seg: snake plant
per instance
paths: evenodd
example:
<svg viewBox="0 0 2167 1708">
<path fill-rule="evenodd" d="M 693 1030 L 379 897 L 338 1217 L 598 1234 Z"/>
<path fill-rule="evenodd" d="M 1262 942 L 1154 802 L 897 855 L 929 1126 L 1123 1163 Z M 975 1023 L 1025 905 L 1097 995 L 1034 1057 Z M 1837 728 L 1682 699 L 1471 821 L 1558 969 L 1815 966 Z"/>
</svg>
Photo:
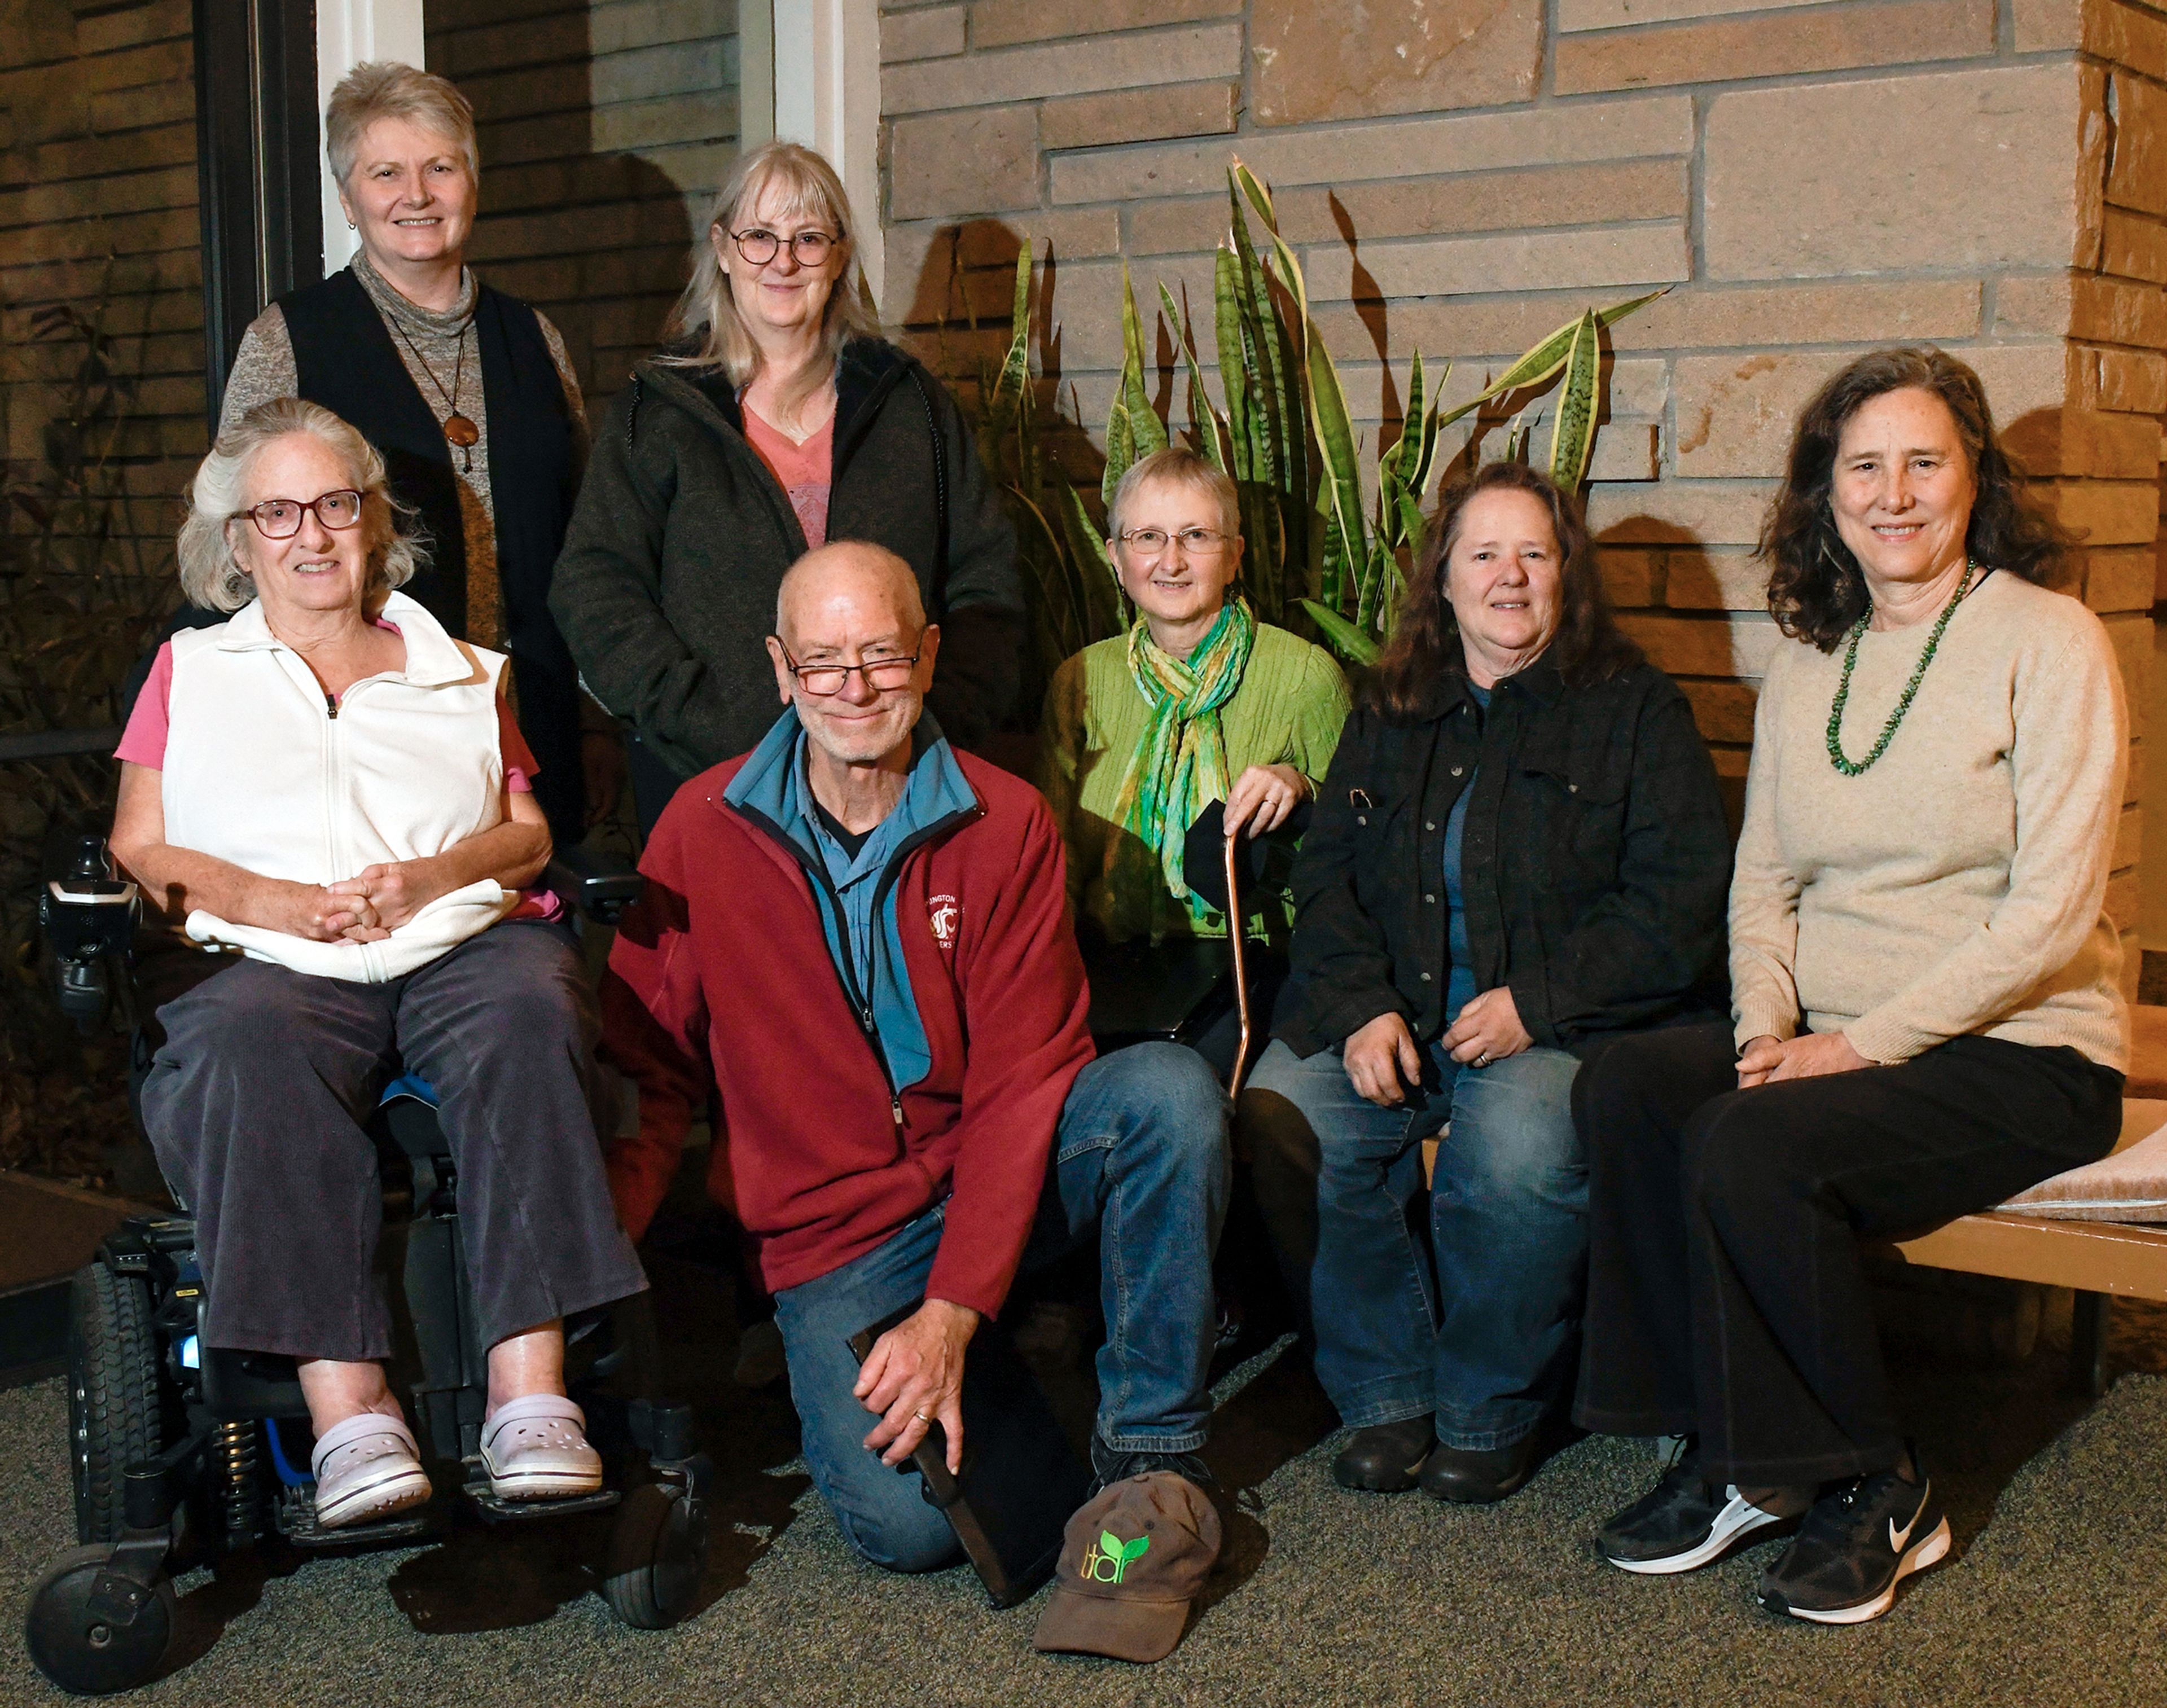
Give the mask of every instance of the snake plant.
<svg viewBox="0 0 2167 1708">
<path fill-rule="evenodd" d="M 1601 330 L 1643 306 L 1660 291 L 1581 314 L 1530 348 L 1475 396 L 1447 411 L 1438 403 L 1450 364 L 1431 374 L 1418 352 L 1412 361 L 1397 435 L 1375 457 L 1373 502 L 1364 504 L 1363 450 L 1337 368 L 1311 315 L 1306 278 L 1295 252 L 1281 235 L 1269 187 L 1237 160 L 1228 172 L 1229 225 L 1214 257 L 1214 332 L 1221 404 L 1212 404 L 1190 319 L 1163 283 L 1158 294 L 1184 373 L 1189 433 L 1197 449 L 1235 482 L 1246 546 L 1244 586 L 1262 621 L 1312 630 L 1351 664 L 1372 663 L 1389 634 L 1434 474 L 1442 431 L 1488 402 L 1560 382 L 1553 409 L 1548 469 L 1569 490 L 1586 478 L 1601 412 Z M 1017 258 L 1011 341 L 999 369 L 981 376 L 980 448 L 1012 502 L 1036 608 L 1035 677 L 1042 684 L 1062 657 L 1123 629 L 1129 615 L 1099 533 L 1078 494 L 1042 451 L 1030 371 L 1034 250 L 1027 240 Z M 1123 263 L 1122 365 L 1104 433 L 1103 502 L 1134 462 L 1170 442 L 1170 426 L 1151 405 L 1142 320 Z M 1507 454 L 1524 455 L 1525 431 L 1516 420 Z"/>
</svg>

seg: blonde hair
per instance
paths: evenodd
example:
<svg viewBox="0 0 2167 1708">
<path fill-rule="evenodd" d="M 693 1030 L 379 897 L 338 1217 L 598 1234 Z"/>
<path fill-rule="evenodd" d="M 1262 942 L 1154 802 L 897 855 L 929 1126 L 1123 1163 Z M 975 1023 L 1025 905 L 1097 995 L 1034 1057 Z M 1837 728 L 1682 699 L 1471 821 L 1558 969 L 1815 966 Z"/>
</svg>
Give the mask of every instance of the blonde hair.
<svg viewBox="0 0 2167 1708">
<path fill-rule="evenodd" d="M 734 386 L 746 385 L 758 370 L 759 352 L 737 309 L 729 282 L 715 251 L 714 232 L 728 236 L 741 214 L 751 208 L 771 183 L 781 187 L 787 198 L 782 213 L 810 215 L 833 224 L 845 263 L 830 289 L 824 312 L 823 335 L 826 355 L 831 364 L 850 336 L 877 336 L 879 324 L 870 307 L 855 242 L 853 214 L 843 184 L 831 165 L 819 151 L 777 139 L 761 145 L 741 156 L 716 196 L 707 229 L 693 252 L 691 277 L 664 326 L 665 342 L 699 338 L 699 348 L 689 353 L 665 354 L 659 359 L 681 366 L 723 369 Z"/>
<path fill-rule="evenodd" d="M 364 135 L 370 125 L 384 119 L 404 119 L 427 131 L 450 138 L 459 145 L 470 178 L 479 180 L 478 146 L 473 110 L 466 98 L 446 78 L 401 62 L 376 60 L 359 64 L 336 85 L 325 114 L 326 152 L 336 183 L 347 188 Z"/>
<path fill-rule="evenodd" d="M 1219 501 L 1224 531 L 1232 538 L 1242 537 L 1238 493 L 1232 479 L 1205 457 L 1184 444 L 1174 443 L 1134 463 L 1118 482 L 1109 506 L 1108 532 L 1110 539 L 1119 539 L 1122 516 L 1139 489 L 1147 484 L 1163 482 L 1211 494 Z"/>
<path fill-rule="evenodd" d="M 415 511 L 390 494 L 383 458 L 363 434 L 327 408 L 299 398 L 286 397 L 257 405 L 221 434 L 190 484 L 190 510 L 179 531 L 177 551 L 183 594 L 193 605 L 229 612 L 239 611 L 257 596 L 252 577 L 241 568 L 230 529 L 244 524 L 249 472 L 258 453 L 274 441 L 294 435 L 312 436 L 342 459 L 363 500 L 362 524 L 369 538 L 370 591 L 395 588 L 411 579 L 427 562 L 427 547 L 410 531 Z"/>
</svg>

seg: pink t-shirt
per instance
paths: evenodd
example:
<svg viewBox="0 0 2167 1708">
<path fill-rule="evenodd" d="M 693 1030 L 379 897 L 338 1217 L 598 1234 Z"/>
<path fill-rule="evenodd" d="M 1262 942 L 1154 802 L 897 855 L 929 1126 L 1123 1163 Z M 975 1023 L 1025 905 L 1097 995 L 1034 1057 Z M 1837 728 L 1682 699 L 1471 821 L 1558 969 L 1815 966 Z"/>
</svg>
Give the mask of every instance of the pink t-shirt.
<svg viewBox="0 0 2167 1708">
<path fill-rule="evenodd" d="M 162 771 L 170 728 L 170 701 L 173 667 L 171 640 L 162 644 L 115 750 L 116 759 Z M 501 692 L 495 700 L 501 754 L 508 791 L 532 794 L 532 778 L 540 769 L 515 721 Z M 539 918 L 554 920 L 564 917 L 564 903 L 553 891 L 531 889 L 520 892 L 520 901 L 507 919 Z M 398 633 L 397 625 L 379 618 L 378 626 Z"/>
<path fill-rule="evenodd" d="M 745 435 L 750 444 L 782 487 L 802 526 L 809 549 L 824 544 L 832 478 L 834 416 L 801 446 L 747 407 L 742 410 Z"/>
</svg>

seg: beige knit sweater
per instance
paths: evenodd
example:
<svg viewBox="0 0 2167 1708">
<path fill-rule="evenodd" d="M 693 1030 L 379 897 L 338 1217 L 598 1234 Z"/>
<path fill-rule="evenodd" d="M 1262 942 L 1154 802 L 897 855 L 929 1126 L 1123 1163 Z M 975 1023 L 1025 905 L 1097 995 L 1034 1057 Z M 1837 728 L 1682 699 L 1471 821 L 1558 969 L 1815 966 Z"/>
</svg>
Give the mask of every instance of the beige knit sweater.
<svg viewBox="0 0 2167 1708">
<path fill-rule="evenodd" d="M 2096 1064 L 2127 1071 L 2130 1023 L 2119 986 L 2121 944 L 2102 904 L 2123 797 L 2128 728 L 2118 668 L 2102 624 L 2075 599 L 1995 573 L 1958 606 L 1905 719 L 1881 759 L 1858 777 L 1838 773 L 1826 752 L 1826 727 L 1844 658 L 1794 641 L 1779 646 L 1764 680 L 1729 912 L 1735 1039 L 1838 1030 L 1869 1060 L 1899 1062 L 1957 1036 L 1976 1033 L 2034 1046 L 2071 1045 Z M 1843 751 L 1856 761 L 1870 751 L 1932 631 L 1931 622 L 1863 636 L 1842 727 Z"/>
</svg>

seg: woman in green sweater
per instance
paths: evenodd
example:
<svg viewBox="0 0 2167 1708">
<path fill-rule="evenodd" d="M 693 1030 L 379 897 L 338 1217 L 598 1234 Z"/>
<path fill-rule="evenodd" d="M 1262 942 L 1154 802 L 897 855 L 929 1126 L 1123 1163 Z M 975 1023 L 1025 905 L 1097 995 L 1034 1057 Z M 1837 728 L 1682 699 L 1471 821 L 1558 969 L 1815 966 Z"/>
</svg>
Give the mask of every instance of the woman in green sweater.
<svg viewBox="0 0 2167 1708">
<path fill-rule="evenodd" d="M 1110 558 L 1138 616 L 1128 634 L 1089 646 L 1058 669 L 1047 692 L 1040 781 L 1063 834 L 1071 907 L 1086 939 L 1118 944 L 1226 936 L 1227 921 L 1188 883 L 1182 862 L 1185 833 L 1209 804 L 1223 801 L 1226 828 L 1258 838 L 1281 828 L 1314 792 L 1328 766 L 1350 703 L 1342 672 L 1327 653 L 1285 631 L 1257 621 L 1247 600 L 1232 592 L 1244 550 L 1233 484 L 1198 454 L 1176 445 L 1138 461 L 1121 479 L 1109 510 Z M 1283 898 L 1251 916 L 1249 934 L 1283 948 L 1290 921 Z"/>
<path fill-rule="evenodd" d="M 1678 1573 L 1715 1560 L 1746 1536 L 1799 1519 L 1795 1538 L 1760 1578 L 1768 1609 L 1820 1623 L 1858 1623 L 1888 1610 L 1899 1579 L 1947 1555 L 1947 1519 L 1890 1404 L 1857 1244 L 1977 1211 L 2108 1151 L 2117 1134 L 2129 1037 L 2119 939 L 2104 900 L 2124 791 L 2128 729 L 2119 673 L 2104 626 L 2081 602 L 2047 588 L 2064 549 L 2055 529 L 2026 508 L 1976 374 L 1940 350 L 1895 348 L 1859 357 L 1805 406 L 1764 541 L 1772 611 L 1785 633 L 1764 677 L 1730 906 L 1733 1023 L 1631 1035 L 1585 1068 L 1575 1096 L 1590 1150 L 1590 1297 L 1576 1419 L 1591 1430 L 1681 1440 L 1656 1489 L 1604 1526 L 1597 1544 L 1613 1564 L 1638 1573 Z"/>
</svg>

